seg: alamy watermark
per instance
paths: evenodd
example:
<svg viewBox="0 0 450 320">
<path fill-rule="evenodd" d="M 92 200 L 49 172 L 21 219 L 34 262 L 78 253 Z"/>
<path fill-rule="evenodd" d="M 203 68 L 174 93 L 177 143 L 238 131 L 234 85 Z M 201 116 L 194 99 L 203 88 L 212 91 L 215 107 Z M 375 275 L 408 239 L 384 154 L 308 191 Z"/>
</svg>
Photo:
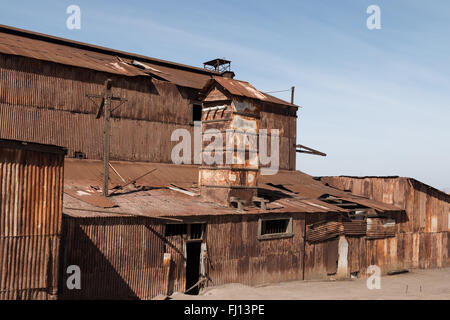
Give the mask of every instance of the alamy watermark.
<svg viewBox="0 0 450 320">
<path fill-rule="evenodd" d="M 377 5 L 371 5 L 367 7 L 366 13 L 371 15 L 366 19 L 366 25 L 369 30 L 380 29 L 381 29 L 381 10 L 379 6 Z"/>
<path fill-rule="evenodd" d="M 372 265 L 367 268 L 367 274 L 370 275 L 367 279 L 366 281 L 366 285 L 369 290 L 380 289 L 381 289 L 381 270 L 379 266 L 375 265 Z"/>
<path fill-rule="evenodd" d="M 67 7 L 66 12 L 66 13 L 70 15 L 67 19 L 66 22 L 66 26 L 69 30 L 80 29 L 81 29 L 81 10 L 79 6 L 77 5 L 71 5 Z"/>
<path fill-rule="evenodd" d="M 67 271 L 66 271 L 70 276 L 67 277 L 66 284 L 67 288 L 70 290 L 76 289 L 79 290 L 81 289 L 81 270 L 79 266 L 75 265 L 71 265 L 67 267 Z"/>
</svg>

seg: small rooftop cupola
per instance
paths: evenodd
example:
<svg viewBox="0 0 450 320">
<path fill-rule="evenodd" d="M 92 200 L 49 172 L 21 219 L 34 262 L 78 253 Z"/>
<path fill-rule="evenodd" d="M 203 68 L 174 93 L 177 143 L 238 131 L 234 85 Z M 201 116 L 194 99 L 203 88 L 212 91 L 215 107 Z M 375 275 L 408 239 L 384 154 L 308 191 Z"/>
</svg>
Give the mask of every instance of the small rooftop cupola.
<svg viewBox="0 0 450 320">
<path fill-rule="evenodd" d="M 218 72 L 222 74 L 222 76 L 229 78 L 234 78 L 235 75 L 233 71 L 231 71 L 231 61 L 223 58 L 218 58 L 203 63 L 204 67 L 204 69 L 213 71 Z"/>
<path fill-rule="evenodd" d="M 203 63 L 205 69 L 214 71 L 218 72 L 231 71 L 231 61 L 223 58 L 217 58 Z"/>
</svg>

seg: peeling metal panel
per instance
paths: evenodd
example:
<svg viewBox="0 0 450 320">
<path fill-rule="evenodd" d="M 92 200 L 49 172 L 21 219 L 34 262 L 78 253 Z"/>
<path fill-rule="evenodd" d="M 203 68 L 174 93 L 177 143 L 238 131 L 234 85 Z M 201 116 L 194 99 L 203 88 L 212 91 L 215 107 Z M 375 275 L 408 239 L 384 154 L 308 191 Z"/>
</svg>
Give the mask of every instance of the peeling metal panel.
<svg viewBox="0 0 450 320">
<path fill-rule="evenodd" d="M 253 206 L 252 199 L 257 196 L 257 182 L 259 174 L 259 164 L 258 137 L 260 126 L 259 114 L 260 108 L 255 102 L 229 95 L 233 93 L 218 88 L 216 84 L 208 93 L 203 103 L 202 120 L 202 132 L 205 137 L 212 131 L 217 132 L 211 137 L 204 138 L 202 152 L 202 165 L 199 169 L 199 184 L 201 196 L 206 199 L 220 203 L 226 206 L 230 206 L 230 199 L 234 197 L 244 202 L 246 206 Z M 210 143 L 215 149 L 211 150 Z M 223 100 L 224 96 L 229 100 Z M 210 162 L 211 157 L 214 163 Z"/>
</svg>

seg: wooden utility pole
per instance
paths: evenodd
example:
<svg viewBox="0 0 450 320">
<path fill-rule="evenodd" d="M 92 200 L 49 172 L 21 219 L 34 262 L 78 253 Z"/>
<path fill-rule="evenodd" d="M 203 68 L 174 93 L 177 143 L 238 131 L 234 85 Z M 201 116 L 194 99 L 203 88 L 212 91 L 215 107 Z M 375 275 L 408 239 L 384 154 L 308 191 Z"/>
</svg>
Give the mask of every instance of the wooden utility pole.
<svg viewBox="0 0 450 320">
<path fill-rule="evenodd" d="M 110 126 L 111 104 L 111 100 L 112 96 L 111 92 L 112 80 L 108 78 L 105 82 L 105 92 L 104 115 L 104 147 L 103 160 L 104 172 L 103 187 L 102 191 L 104 197 L 108 197 L 109 167 L 110 145 Z"/>
<path fill-rule="evenodd" d="M 294 96 L 295 86 L 292 86 L 291 89 L 291 104 L 294 104 Z"/>
<path fill-rule="evenodd" d="M 104 116 L 104 130 L 103 153 L 103 185 L 102 192 L 103 196 L 108 197 L 109 168 L 110 148 L 110 122 L 112 101 L 114 100 L 122 102 L 114 108 L 114 110 L 128 100 L 117 97 L 112 96 L 112 80 L 108 78 L 105 82 L 105 92 L 103 96 L 90 94 L 86 95 L 89 98 L 102 98 L 100 105 L 98 107 L 96 118 L 100 118 L 103 110 Z M 91 99 L 94 103 L 96 102 Z"/>
</svg>

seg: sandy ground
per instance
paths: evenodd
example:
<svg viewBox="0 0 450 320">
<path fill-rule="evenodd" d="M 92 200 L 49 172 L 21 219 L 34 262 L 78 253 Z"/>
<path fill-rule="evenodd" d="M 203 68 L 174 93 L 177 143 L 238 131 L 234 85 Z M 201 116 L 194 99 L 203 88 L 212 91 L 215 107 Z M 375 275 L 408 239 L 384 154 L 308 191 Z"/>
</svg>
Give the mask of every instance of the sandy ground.
<svg viewBox="0 0 450 320">
<path fill-rule="evenodd" d="M 346 300 L 363 299 L 377 300 L 382 299 L 441 299 L 450 300 L 450 268 L 443 269 L 423 270 L 411 270 L 407 273 L 381 277 L 381 289 L 376 289 L 368 290 L 366 283 L 366 279 L 356 279 L 340 281 L 300 281 L 280 283 L 254 287 L 250 287 L 240 284 L 230 284 L 216 287 L 212 287 L 207 289 L 197 296 L 175 293 L 169 298 L 179 300 L 184 300 L 188 299 L 203 300 L 241 299 L 245 300 L 249 299 L 260 300 L 297 300 L 320 299 Z"/>
</svg>

